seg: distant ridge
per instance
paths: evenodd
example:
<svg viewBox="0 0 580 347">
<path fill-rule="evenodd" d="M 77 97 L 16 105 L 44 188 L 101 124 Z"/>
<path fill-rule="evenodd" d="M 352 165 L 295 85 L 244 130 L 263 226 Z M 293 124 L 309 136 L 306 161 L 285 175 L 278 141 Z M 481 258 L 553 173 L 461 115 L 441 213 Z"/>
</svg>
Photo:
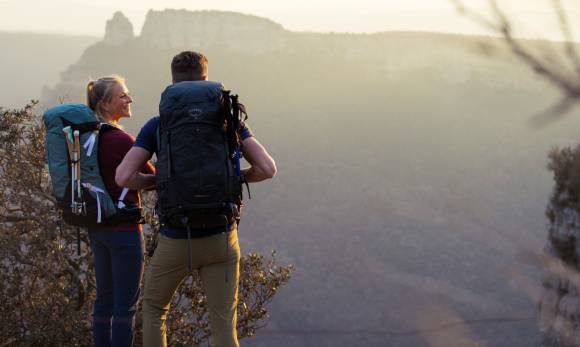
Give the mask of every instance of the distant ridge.
<svg viewBox="0 0 580 347">
<path fill-rule="evenodd" d="M 87 40 L 96 41 L 100 39 L 100 37 L 92 35 L 82 35 L 59 33 L 52 33 L 29 31 L 0 30 L 0 36 L 4 39 L 12 37 L 21 37 L 26 36 L 32 38 L 34 37 L 39 38 L 62 38 L 83 40 Z"/>
<path fill-rule="evenodd" d="M 118 11 L 106 24 L 105 35 L 102 40 L 87 48 L 80 58 L 61 73 L 61 80 L 53 87 L 44 88 L 42 98 L 43 104 L 48 106 L 56 104 L 65 98 L 69 101 L 84 101 L 84 87 L 89 79 L 112 73 L 120 73 L 133 80 L 140 80 L 156 90 L 168 82 L 166 62 L 177 52 L 185 50 L 196 50 L 208 54 L 212 62 L 224 60 L 225 66 L 230 66 L 262 61 L 265 68 L 287 60 L 286 68 L 296 70 L 315 61 L 326 69 L 338 64 L 351 64 L 354 69 L 371 69 L 380 74 L 386 74 L 386 78 L 398 80 L 409 72 L 413 73 L 422 69 L 431 70 L 446 76 L 452 80 L 463 81 L 471 77 L 473 66 L 460 64 L 454 72 L 448 72 L 448 64 L 471 60 L 474 55 L 499 54 L 501 59 L 514 60 L 500 39 L 489 37 L 473 37 L 455 34 L 411 32 L 383 32 L 371 34 L 357 33 L 332 33 L 298 32 L 287 30 L 281 25 L 269 19 L 240 13 L 209 10 L 195 11 L 166 9 L 161 11 L 150 10 L 140 34 L 134 35 L 133 26 L 125 15 Z M 155 99 L 140 102 L 138 107 L 148 113 L 155 110 Z M 236 72 L 219 69 L 229 77 L 248 69 L 235 67 Z M 512 85 L 518 81 L 502 80 L 495 83 Z M 428 54 L 433 59 L 425 59 Z M 145 70 L 148 76 L 142 76 Z"/>
</svg>

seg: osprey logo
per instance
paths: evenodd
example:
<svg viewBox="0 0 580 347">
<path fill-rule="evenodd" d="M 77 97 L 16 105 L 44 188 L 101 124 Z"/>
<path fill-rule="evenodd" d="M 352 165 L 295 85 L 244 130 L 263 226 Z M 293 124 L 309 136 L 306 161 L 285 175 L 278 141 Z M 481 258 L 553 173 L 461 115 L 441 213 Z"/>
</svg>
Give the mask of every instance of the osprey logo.
<svg viewBox="0 0 580 347">
<path fill-rule="evenodd" d="M 198 108 L 193 108 L 189 110 L 189 115 L 195 119 L 196 119 L 200 118 L 203 112 L 202 109 Z"/>
</svg>

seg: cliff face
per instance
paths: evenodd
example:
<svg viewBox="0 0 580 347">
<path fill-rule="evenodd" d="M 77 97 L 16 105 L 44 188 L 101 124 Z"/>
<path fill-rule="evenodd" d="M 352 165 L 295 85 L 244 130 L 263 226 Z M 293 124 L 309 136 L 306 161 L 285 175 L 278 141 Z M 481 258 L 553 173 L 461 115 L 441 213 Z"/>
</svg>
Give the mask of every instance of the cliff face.
<svg viewBox="0 0 580 347">
<path fill-rule="evenodd" d="M 121 45 L 134 38 L 133 27 L 129 20 L 124 14 L 120 12 L 116 12 L 113 17 L 113 18 L 107 21 L 106 26 L 105 35 L 103 39 L 103 42 L 110 45 L 117 46 Z"/>
<path fill-rule="evenodd" d="M 262 52 L 282 49 L 285 45 L 287 32 L 280 25 L 269 20 L 258 17 L 229 12 L 209 11 L 200 11 L 192 12 L 184 10 L 174 10 L 154 11 L 150 10 L 147 16 L 140 38 L 143 42 L 156 48 L 167 49 L 189 47 L 195 50 L 203 50 L 209 47 L 225 47 L 237 51 L 249 51 Z"/>
</svg>

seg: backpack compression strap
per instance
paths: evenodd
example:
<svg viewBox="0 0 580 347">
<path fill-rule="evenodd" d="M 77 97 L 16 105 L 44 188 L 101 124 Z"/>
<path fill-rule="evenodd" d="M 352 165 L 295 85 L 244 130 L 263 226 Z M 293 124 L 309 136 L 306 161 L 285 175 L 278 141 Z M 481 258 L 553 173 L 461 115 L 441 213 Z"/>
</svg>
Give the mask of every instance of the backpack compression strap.
<svg viewBox="0 0 580 347">
<path fill-rule="evenodd" d="M 91 156 L 94 148 L 98 134 L 98 130 L 96 130 L 92 132 L 92 133 L 85 143 L 84 142 L 83 147 L 87 152 L 86 151 L 86 156 L 89 157 Z"/>
<path fill-rule="evenodd" d="M 126 206 L 123 200 L 124 200 L 125 197 L 129 190 L 127 187 L 124 187 L 119 198 L 117 206 L 120 209 L 125 208 Z"/>
</svg>

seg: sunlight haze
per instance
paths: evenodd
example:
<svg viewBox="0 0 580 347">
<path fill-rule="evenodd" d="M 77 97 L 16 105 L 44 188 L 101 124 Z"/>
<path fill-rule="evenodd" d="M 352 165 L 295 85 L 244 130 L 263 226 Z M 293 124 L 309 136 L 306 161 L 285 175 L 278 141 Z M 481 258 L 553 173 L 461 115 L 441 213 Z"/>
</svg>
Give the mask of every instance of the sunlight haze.
<svg viewBox="0 0 580 347">
<path fill-rule="evenodd" d="M 224 272 L 217 268 L 218 281 L 233 277 L 228 286 L 228 313 L 235 304 L 242 347 L 557 347 L 571 335 L 580 347 L 580 44 L 557 42 L 567 38 L 553 6 L 563 2 L 574 40 L 580 40 L 580 0 L 497 0 L 513 31 L 514 40 L 494 36 L 477 21 L 458 12 L 452 0 L 0 0 L 0 346 L 91 346 L 91 327 L 102 326 L 108 338 L 108 326 L 132 327 L 132 313 L 139 318 L 151 314 L 140 301 L 118 315 L 91 302 L 101 294 L 101 269 L 122 264 L 126 279 L 136 291 L 141 278 L 156 278 L 156 263 L 167 254 L 175 256 L 175 272 L 187 277 L 176 291 L 167 316 L 169 346 L 212 346 L 208 308 L 200 287 L 216 263 L 193 273 L 185 272 L 188 243 L 196 250 L 205 240 L 187 227 L 160 234 L 154 201 L 178 203 L 177 195 L 204 199 L 178 202 L 195 224 L 226 216 L 242 207 L 239 195 L 210 199 L 214 192 L 238 192 L 242 179 L 276 177 L 271 182 L 246 184 L 239 233 L 229 217 L 206 244 L 224 241 L 216 253 L 209 249 L 201 253 L 219 263 L 223 252 L 232 257 Z M 117 171 L 133 165 L 134 153 L 143 160 L 155 156 L 159 194 L 147 191 L 141 200 L 135 190 L 126 201 L 131 207 L 140 200 L 147 220 L 140 231 L 116 212 L 122 225 L 94 223 L 121 204 L 121 187 L 112 186 Z M 494 21 L 489 0 L 462 0 L 479 17 Z M 112 74 L 123 76 L 130 98 L 116 84 L 102 88 L 91 82 Z M 65 224 L 63 216 L 86 212 L 91 231 Z M 200 61 L 188 50 L 203 53 L 207 58 L 209 81 L 197 81 Z M 100 260 L 101 247 L 135 257 L 126 261 Z M 135 324 L 135 347 L 150 334 L 147 324 Z M 248 117 L 228 102 L 227 95 L 239 95 Z M 97 96 L 97 120 L 83 104 Z M 119 124 L 128 135 L 113 126 L 99 126 L 122 117 Z M 163 240 L 151 261 L 155 240 Z M 168 193 L 167 187 L 180 187 L 180 194 Z M 153 302 L 159 300 L 157 289 L 150 291 Z M 294 269 L 286 286 L 286 268 Z M 171 76 L 182 67 L 190 73 Z M 132 246 L 125 243 L 130 237 L 139 242 Z M 175 253 L 164 242 L 182 250 Z M 239 296 L 230 296 L 238 284 Z"/>
<path fill-rule="evenodd" d="M 384 0 L 334 1 L 324 0 L 315 2 L 303 0 L 276 2 L 264 0 L 237 1 L 229 0 L 217 0 L 209 2 L 176 0 L 160 1 L 149 0 L 137 1 L 124 1 L 102 0 L 97 2 L 85 0 L 0 0 L 0 31 L 20 31 L 102 36 L 106 20 L 110 19 L 115 11 L 121 10 L 131 21 L 138 35 L 149 9 L 160 10 L 168 8 L 194 10 L 216 10 L 240 12 L 270 19 L 293 31 L 342 32 L 368 33 L 386 31 L 428 31 L 470 34 L 490 34 L 469 20 L 460 16 L 449 0 Z M 537 38 L 560 39 L 554 15 L 550 7 L 550 2 L 545 0 L 511 0 L 499 2 L 523 25 L 519 28 L 519 36 Z M 464 0 L 467 6 L 485 13 L 487 7 L 487 0 Z M 580 5 L 563 1 L 572 18 L 579 11 Z"/>
</svg>

